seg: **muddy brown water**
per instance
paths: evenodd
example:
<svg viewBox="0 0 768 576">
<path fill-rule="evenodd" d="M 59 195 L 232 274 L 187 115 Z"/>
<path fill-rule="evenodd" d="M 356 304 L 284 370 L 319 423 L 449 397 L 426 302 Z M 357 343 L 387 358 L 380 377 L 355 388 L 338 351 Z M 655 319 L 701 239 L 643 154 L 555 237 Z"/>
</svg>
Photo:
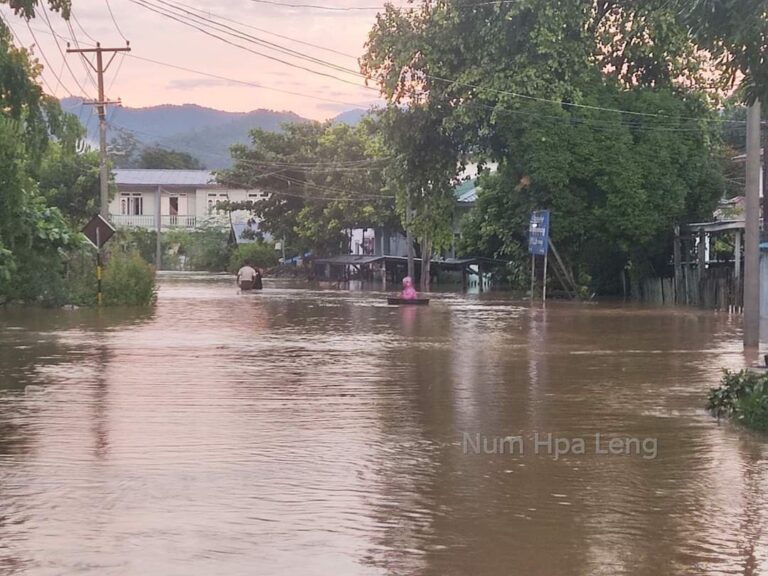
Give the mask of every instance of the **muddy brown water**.
<svg viewBox="0 0 768 576">
<path fill-rule="evenodd" d="M 0 574 L 197 575 L 565 575 L 768 574 L 768 445 L 765 438 L 716 423 L 702 408 L 708 388 L 718 383 L 721 368 L 742 365 L 739 318 L 684 309 L 646 309 L 616 304 L 549 304 L 545 310 L 496 294 L 479 296 L 437 295 L 428 308 L 386 307 L 382 293 L 305 290 L 267 283 L 264 293 L 238 297 L 229 279 L 201 276 L 166 276 L 154 311 L 0 311 Z"/>
</svg>

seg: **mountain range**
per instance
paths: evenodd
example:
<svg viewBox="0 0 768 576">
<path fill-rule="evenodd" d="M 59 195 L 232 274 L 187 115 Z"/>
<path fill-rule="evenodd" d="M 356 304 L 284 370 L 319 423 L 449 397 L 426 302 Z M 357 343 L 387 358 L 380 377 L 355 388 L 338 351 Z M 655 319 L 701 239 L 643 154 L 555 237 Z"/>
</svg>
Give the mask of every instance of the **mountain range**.
<svg viewBox="0 0 768 576">
<path fill-rule="evenodd" d="M 279 131 L 281 124 L 288 122 L 304 122 L 309 121 L 295 113 L 260 109 L 249 112 L 229 112 L 192 104 L 179 105 L 161 105 L 143 108 L 135 108 L 114 106 L 109 109 L 107 115 L 109 140 L 123 136 L 133 137 L 140 147 L 156 146 L 188 153 L 197 158 L 207 169 L 225 168 L 232 164 L 228 149 L 235 143 L 249 143 L 249 132 L 255 128 L 271 131 Z M 81 100 L 74 98 L 67 98 L 60 101 L 63 109 L 76 115 L 87 131 L 88 140 L 98 143 L 98 120 L 93 106 L 83 104 Z M 356 109 L 344 112 L 331 121 L 355 125 L 365 114 L 366 110 Z"/>
</svg>

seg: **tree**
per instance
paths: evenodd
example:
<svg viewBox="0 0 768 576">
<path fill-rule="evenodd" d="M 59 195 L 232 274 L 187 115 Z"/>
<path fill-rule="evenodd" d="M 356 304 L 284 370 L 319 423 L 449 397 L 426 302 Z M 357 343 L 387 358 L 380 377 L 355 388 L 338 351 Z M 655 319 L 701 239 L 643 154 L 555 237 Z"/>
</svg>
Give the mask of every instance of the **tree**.
<svg viewBox="0 0 768 576">
<path fill-rule="evenodd" d="M 43 159 L 37 175 L 40 192 L 50 206 L 58 208 L 77 227 L 84 225 L 86 221 L 99 212 L 100 178 L 100 161 L 98 152 L 88 149 L 76 151 L 67 149 L 58 142 L 54 142 L 49 147 Z"/>
<path fill-rule="evenodd" d="M 677 0 L 675 3 L 684 21 L 690 28 L 701 46 L 718 59 L 720 66 L 732 84 L 740 80 L 745 98 L 751 104 L 757 97 L 762 101 L 768 101 L 768 20 L 768 0 Z"/>
<path fill-rule="evenodd" d="M 49 206 L 39 189 L 37 181 L 51 142 L 55 141 L 62 152 L 71 153 L 76 147 L 82 131 L 75 117 L 63 113 L 57 100 L 44 94 L 39 82 L 40 66 L 25 49 L 14 47 L 6 22 L 0 22 L 0 303 L 13 299 L 36 300 L 56 300 L 59 295 L 64 270 L 63 251 L 79 244 L 79 236 L 71 232 L 62 214 L 57 208 Z M 11 9 L 25 18 L 32 18 L 36 9 L 46 9 L 46 4 L 26 0 L 10 2 Z M 52 0 L 47 6 L 68 16 L 69 2 Z"/>
<path fill-rule="evenodd" d="M 367 76 L 378 83 L 387 99 L 399 105 L 440 111 L 442 132 L 451 135 L 454 159 L 470 154 L 500 162 L 499 176 L 489 177 L 469 223 L 477 229 L 466 232 L 474 248 L 521 259 L 528 214 L 532 208 L 553 210 L 553 238 L 585 277 L 604 270 L 599 282 L 605 288 L 627 267 L 637 274 L 661 269 L 672 226 L 693 214 L 707 215 L 723 186 L 719 170 L 720 154 L 710 96 L 712 59 L 702 51 L 677 16 L 677 7 L 665 0 L 522 0 L 512 3 L 484 3 L 469 6 L 458 0 L 427 2 L 406 10 L 388 6 L 371 31 L 362 67 Z"/>
<path fill-rule="evenodd" d="M 147 169 L 182 169 L 197 170 L 204 169 L 200 161 L 188 153 L 165 149 L 157 146 L 146 148 L 139 153 L 138 161 L 136 167 Z"/>
<path fill-rule="evenodd" d="M 251 147 L 240 145 L 232 147 L 234 165 L 232 169 L 219 172 L 217 178 L 223 184 L 268 192 L 269 196 L 258 201 L 223 206 L 224 210 L 248 209 L 261 220 L 260 229 L 302 251 L 310 250 L 319 255 L 349 253 L 349 229 L 393 225 L 393 200 L 385 194 L 382 167 L 384 150 L 376 134 L 377 127 L 370 119 L 355 127 L 344 124 L 320 123 L 288 123 L 279 134 L 254 129 Z"/>
<path fill-rule="evenodd" d="M 131 132 L 117 127 L 117 136 L 112 138 L 109 144 L 108 148 L 110 160 L 113 166 L 117 168 L 133 168 L 137 166 L 141 144 Z"/>
<path fill-rule="evenodd" d="M 459 147 L 445 124 L 440 110 L 420 105 L 414 105 L 406 109 L 391 105 L 382 115 L 381 126 L 384 140 L 392 159 L 386 173 L 390 188 L 396 192 L 398 213 L 410 238 L 418 240 L 421 250 L 421 291 L 428 291 L 430 282 L 431 259 L 434 253 L 449 246 L 452 240 L 452 219 L 455 200 L 453 193 L 455 179 L 459 168 L 458 153 Z M 413 248 L 409 247 L 409 274 L 413 274 Z"/>
</svg>

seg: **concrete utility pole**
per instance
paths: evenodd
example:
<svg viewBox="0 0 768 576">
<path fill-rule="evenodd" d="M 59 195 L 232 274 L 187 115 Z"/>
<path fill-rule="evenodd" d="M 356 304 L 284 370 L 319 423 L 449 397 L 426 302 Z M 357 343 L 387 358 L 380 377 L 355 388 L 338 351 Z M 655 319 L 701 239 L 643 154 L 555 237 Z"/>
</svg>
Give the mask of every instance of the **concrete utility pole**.
<svg viewBox="0 0 768 576">
<path fill-rule="evenodd" d="M 98 80 L 98 100 L 85 102 L 85 103 L 97 106 L 97 110 L 99 119 L 100 149 L 101 160 L 100 165 L 100 215 L 107 220 L 109 216 L 109 207 L 108 180 L 109 176 L 108 167 L 107 144 L 106 105 L 113 103 L 106 100 L 104 90 L 104 74 L 111 64 L 118 52 L 131 52 L 129 44 L 121 48 L 102 48 L 98 42 L 95 48 L 70 48 L 68 43 L 67 53 L 96 54 L 96 64 L 94 65 L 89 58 L 84 58 L 96 73 Z M 108 62 L 104 65 L 103 56 L 104 52 L 112 54 Z"/>
<path fill-rule="evenodd" d="M 759 348 L 760 306 L 760 280 L 759 276 L 760 264 L 759 246 L 760 238 L 759 228 L 760 208 L 759 187 L 761 169 L 760 164 L 760 134 L 761 102 L 757 101 L 749 107 L 747 114 L 747 148 L 745 206 L 745 251 L 744 274 L 744 350 L 755 351 Z"/>
</svg>

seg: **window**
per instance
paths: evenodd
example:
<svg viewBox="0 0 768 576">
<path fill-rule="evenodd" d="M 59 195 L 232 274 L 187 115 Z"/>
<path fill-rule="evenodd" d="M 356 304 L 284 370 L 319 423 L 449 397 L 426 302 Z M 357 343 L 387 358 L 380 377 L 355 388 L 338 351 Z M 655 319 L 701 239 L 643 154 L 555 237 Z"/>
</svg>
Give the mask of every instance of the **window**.
<svg viewBox="0 0 768 576">
<path fill-rule="evenodd" d="M 121 201 L 121 206 L 120 210 L 122 215 L 127 215 L 128 213 L 128 199 L 126 198 L 122 198 Z"/>
</svg>

